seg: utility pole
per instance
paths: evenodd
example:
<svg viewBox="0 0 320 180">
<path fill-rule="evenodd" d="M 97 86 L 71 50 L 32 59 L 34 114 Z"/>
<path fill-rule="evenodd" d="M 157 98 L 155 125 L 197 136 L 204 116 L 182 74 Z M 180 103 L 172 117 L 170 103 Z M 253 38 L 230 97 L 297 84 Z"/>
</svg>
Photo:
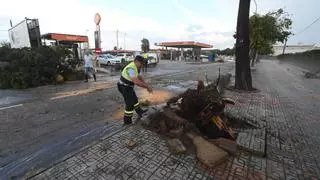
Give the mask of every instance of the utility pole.
<svg viewBox="0 0 320 180">
<path fill-rule="evenodd" d="M 119 49 L 118 34 L 119 32 L 120 31 L 116 30 L 116 35 L 117 45 L 117 49 Z"/>
<path fill-rule="evenodd" d="M 124 33 L 124 44 L 123 48 L 125 51 L 126 47 L 126 33 Z"/>
<path fill-rule="evenodd" d="M 85 31 L 85 36 L 89 36 L 88 35 L 89 30 L 87 28 Z M 89 49 L 90 45 L 89 47 L 89 40 L 87 43 L 87 47 L 85 47 L 85 49 Z"/>
</svg>

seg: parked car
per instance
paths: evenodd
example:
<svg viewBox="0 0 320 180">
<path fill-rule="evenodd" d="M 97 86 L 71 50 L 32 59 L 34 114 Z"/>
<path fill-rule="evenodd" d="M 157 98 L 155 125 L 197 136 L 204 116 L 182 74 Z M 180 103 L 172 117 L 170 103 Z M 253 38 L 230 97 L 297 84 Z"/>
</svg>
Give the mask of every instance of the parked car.
<svg viewBox="0 0 320 180">
<path fill-rule="evenodd" d="M 159 61 L 159 57 L 157 53 L 147 53 L 149 58 L 148 59 L 148 66 L 156 67 L 155 66 L 157 65 Z M 144 56 L 144 54 L 141 55 Z"/>
<path fill-rule="evenodd" d="M 121 59 L 116 57 L 109 54 L 102 54 L 98 56 L 98 60 L 101 65 L 106 65 L 108 66 L 121 64 Z"/>
<path fill-rule="evenodd" d="M 117 58 L 121 60 L 122 64 L 123 63 L 127 61 L 133 61 L 134 59 L 133 55 L 129 53 L 120 53 L 116 55 Z"/>
<path fill-rule="evenodd" d="M 209 61 L 209 57 L 205 55 L 200 55 L 201 62 L 208 62 Z"/>
</svg>

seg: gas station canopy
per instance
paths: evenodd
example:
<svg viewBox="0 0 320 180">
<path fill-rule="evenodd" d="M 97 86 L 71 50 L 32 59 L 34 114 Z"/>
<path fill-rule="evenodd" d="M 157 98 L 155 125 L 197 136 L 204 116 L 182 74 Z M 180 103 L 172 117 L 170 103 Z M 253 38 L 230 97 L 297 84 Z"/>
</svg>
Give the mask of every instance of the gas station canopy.
<svg viewBox="0 0 320 180">
<path fill-rule="evenodd" d="M 180 41 L 176 42 L 163 42 L 155 44 L 155 45 L 165 47 L 182 48 L 212 48 L 213 46 L 208 44 L 192 41 Z"/>
<path fill-rule="evenodd" d="M 133 53 L 137 51 L 132 50 L 122 50 L 118 49 L 120 50 L 115 50 L 103 51 L 106 53 Z"/>
<path fill-rule="evenodd" d="M 48 33 L 41 36 L 42 39 L 53 40 L 62 42 L 77 43 L 81 43 L 88 42 L 88 36 L 76 35 L 65 34 L 53 33 Z"/>
<path fill-rule="evenodd" d="M 76 58 L 78 58 L 82 57 L 81 52 L 81 44 L 84 43 L 88 44 L 88 36 L 76 35 L 67 34 L 51 33 L 46 33 L 48 34 L 43 34 L 40 38 L 44 40 L 44 45 L 45 44 L 47 43 L 45 41 L 48 40 L 55 41 L 55 46 L 61 46 L 69 48 L 71 48 L 73 53 Z M 80 44 L 80 48 L 79 46 Z M 96 51 L 97 53 L 97 50 Z"/>
<path fill-rule="evenodd" d="M 174 42 L 165 42 L 157 43 L 154 45 L 165 47 L 167 50 L 167 47 L 176 48 L 180 49 L 180 54 L 178 58 L 177 55 L 173 55 L 173 51 L 171 49 L 170 52 L 170 60 L 177 59 L 179 58 L 180 61 L 185 60 L 186 60 L 186 57 L 184 51 L 185 48 L 191 48 L 192 50 L 192 55 L 190 56 L 192 60 L 196 60 L 194 61 L 200 60 L 201 52 L 201 48 L 212 48 L 213 46 L 209 44 L 202 43 L 193 41 L 178 41 Z"/>
</svg>

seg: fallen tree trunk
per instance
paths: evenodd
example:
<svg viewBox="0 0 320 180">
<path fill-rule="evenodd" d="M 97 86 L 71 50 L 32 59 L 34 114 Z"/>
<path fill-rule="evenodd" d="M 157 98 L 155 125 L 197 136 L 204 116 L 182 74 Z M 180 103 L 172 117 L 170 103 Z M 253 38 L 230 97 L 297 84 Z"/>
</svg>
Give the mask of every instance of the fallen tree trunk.
<svg viewBox="0 0 320 180">
<path fill-rule="evenodd" d="M 227 74 L 218 78 L 214 83 L 210 84 L 206 87 L 202 86 L 203 82 L 201 81 L 198 82 L 198 89 L 189 89 L 182 94 L 176 97 L 171 98 L 167 103 L 168 106 L 176 105 L 179 107 L 176 112 L 180 116 L 191 121 L 191 122 L 196 124 L 196 120 L 205 123 L 215 115 L 218 115 L 222 113 L 224 109 L 226 103 L 228 103 L 222 95 L 224 90 L 228 84 L 231 78 L 231 74 Z"/>
<path fill-rule="evenodd" d="M 210 139 L 214 139 L 222 137 L 229 139 L 235 139 L 232 130 L 227 125 L 222 114 L 226 104 L 233 104 L 234 102 L 230 99 L 223 97 L 223 91 L 230 81 L 231 74 L 226 74 L 228 75 L 219 76 L 215 82 L 205 87 L 203 81 L 198 81 L 198 89 L 190 89 L 178 96 L 172 98 L 167 102 L 167 106 L 163 108 L 163 110 L 155 119 L 154 117 L 150 126 L 158 132 L 164 134 L 169 134 L 170 132 L 180 132 L 182 127 L 183 132 L 191 131 L 194 132 L 198 132 Z M 176 133 L 170 133 L 173 134 L 178 134 Z"/>
<path fill-rule="evenodd" d="M 157 132 L 168 136 L 171 138 L 183 139 L 183 137 L 189 137 L 193 142 L 197 151 L 197 156 L 201 162 L 210 167 L 212 167 L 216 165 L 227 157 L 228 153 L 220 148 L 225 148 L 228 150 L 234 151 L 233 146 L 230 146 L 228 141 L 219 142 L 222 140 L 216 142 L 217 146 L 205 139 L 213 139 L 224 138 L 229 140 L 232 142 L 235 138 L 232 130 L 228 126 L 228 124 L 223 116 L 224 107 L 228 104 L 234 104 L 233 100 L 223 97 L 224 90 L 230 82 L 231 74 L 220 76 L 214 83 L 204 86 L 203 81 L 198 81 L 197 89 L 189 89 L 180 95 L 172 98 L 168 101 L 166 106 L 155 116 L 151 120 L 149 127 Z M 169 149 L 176 149 L 174 145 L 178 143 L 167 143 L 173 146 Z M 223 142 L 228 142 L 227 144 Z"/>
</svg>

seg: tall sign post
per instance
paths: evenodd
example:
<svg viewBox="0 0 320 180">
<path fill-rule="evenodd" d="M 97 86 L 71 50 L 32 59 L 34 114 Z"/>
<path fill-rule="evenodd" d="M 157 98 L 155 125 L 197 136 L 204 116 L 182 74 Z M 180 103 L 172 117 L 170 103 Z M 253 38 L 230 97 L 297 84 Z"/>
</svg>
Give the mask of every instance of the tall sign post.
<svg viewBox="0 0 320 180">
<path fill-rule="evenodd" d="M 96 29 L 94 33 L 95 41 L 95 50 L 97 54 L 101 53 L 101 40 L 100 25 L 101 17 L 99 13 L 96 13 L 94 17 L 94 22 L 96 25 Z"/>
</svg>

